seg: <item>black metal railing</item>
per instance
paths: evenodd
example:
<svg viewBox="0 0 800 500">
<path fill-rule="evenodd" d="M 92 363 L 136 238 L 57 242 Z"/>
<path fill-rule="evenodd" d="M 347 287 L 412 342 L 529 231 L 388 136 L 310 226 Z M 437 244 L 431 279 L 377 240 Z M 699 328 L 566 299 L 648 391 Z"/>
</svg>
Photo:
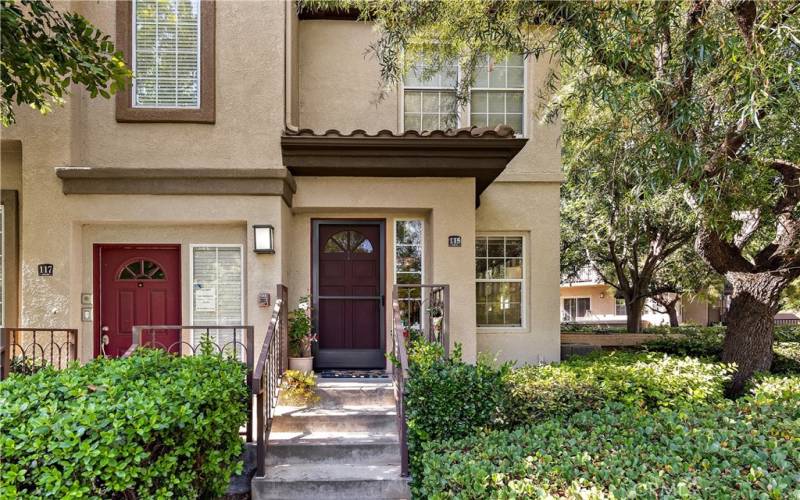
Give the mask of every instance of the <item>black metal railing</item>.
<svg viewBox="0 0 800 500">
<path fill-rule="evenodd" d="M 413 335 L 419 335 L 427 341 L 443 344 L 445 355 L 449 355 L 449 285 L 405 285 L 398 284 L 393 287 L 392 314 L 392 351 L 394 364 L 392 374 L 396 405 L 396 413 L 401 455 L 401 476 L 409 477 L 408 429 L 405 413 L 406 382 L 408 378 L 408 356 L 406 344 Z"/>
<path fill-rule="evenodd" d="M 427 341 L 442 344 L 445 349 L 445 353 L 449 355 L 449 308 L 450 304 L 449 291 L 449 285 L 429 284 L 396 284 L 393 290 L 393 301 L 397 300 L 401 323 L 407 336 L 412 337 L 418 335 Z"/>
<path fill-rule="evenodd" d="M 256 476 L 265 476 L 267 445 L 275 409 L 277 405 L 279 389 L 282 375 L 286 368 L 288 318 L 287 295 L 287 287 L 278 284 L 275 304 L 264 341 L 253 373 L 251 386 L 252 394 L 256 399 L 255 411 L 256 415 L 256 449 L 257 465 Z"/>
<path fill-rule="evenodd" d="M 66 368 L 70 362 L 77 360 L 78 329 L 50 328 L 7 328 L 0 328 L 0 379 L 5 379 L 11 372 L 30 373 L 48 365 L 58 369 Z"/>
<path fill-rule="evenodd" d="M 249 390 L 252 394 L 252 376 L 254 368 L 255 349 L 254 344 L 254 327 L 249 325 L 137 325 L 132 328 L 132 344 L 122 356 L 127 358 L 138 348 L 155 348 L 162 349 L 180 356 L 193 356 L 199 352 L 233 357 L 245 363 L 247 367 L 247 373 L 246 382 Z M 248 418 L 246 428 L 243 433 L 246 437 L 246 442 L 253 442 L 253 415 L 254 405 L 253 400 L 251 396 L 248 400 Z M 167 344 L 158 340 L 158 336 L 163 336 L 166 332 L 179 330 L 179 340 Z M 192 332 L 193 341 L 189 342 L 181 339 L 184 331 Z"/>
</svg>

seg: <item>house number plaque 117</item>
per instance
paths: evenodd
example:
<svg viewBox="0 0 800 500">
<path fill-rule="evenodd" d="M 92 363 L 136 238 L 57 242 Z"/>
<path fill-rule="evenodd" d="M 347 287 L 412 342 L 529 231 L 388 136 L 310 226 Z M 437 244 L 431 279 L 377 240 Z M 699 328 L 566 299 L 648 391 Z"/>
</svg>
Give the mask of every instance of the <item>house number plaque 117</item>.
<svg viewBox="0 0 800 500">
<path fill-rule="evenodd" d="M 46 263 L 44 264 L 39 264 L 38 267 L 38 275 L 41 276 L 53 276 L 54 266 L 53 264 Z"/>
</svg>

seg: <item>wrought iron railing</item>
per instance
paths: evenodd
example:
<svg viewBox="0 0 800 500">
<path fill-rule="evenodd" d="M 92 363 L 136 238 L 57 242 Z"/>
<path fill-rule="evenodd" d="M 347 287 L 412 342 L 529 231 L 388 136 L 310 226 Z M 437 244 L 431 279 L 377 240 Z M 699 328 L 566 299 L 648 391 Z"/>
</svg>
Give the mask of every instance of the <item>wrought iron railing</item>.
<svg viewBox="0 0 800 500">
<path fill-rule="evenodd" d="M 428 341 L 442 344 L 446 356 L 449 354 L 449 285 L 399 285 L 394 286 L 393 293 L 392 340 L 394 364 L 392 374 L 396 405 L 396 414 L 401 453 L 401 476 L 409 477 L 408 429 L 405 413 L 406 382 L 408 378 L 408 355 L 405 343 L 415 334 Z"/>
<path fill-rule="evenodd" d="M 256 400 L 255 412 L 256 416 L 256 457 L 257 461 L 256 476 L 265 476 L 267 446 L 278 395 L 281 378 L 286 368 L 288 318 L 287 295 L 287 287 L 278 284 L 276 299 L 266 336 L 253 372 L 251 387 Z"/>
<path fill-rule="evenodd" d="M 198 353 L 205 353 L 231 356 L 245 363 L 247 367 L 247 373 L 246 382 L 249 390 L 252 391 L 252 375 L 254 367 L 254 326 L 245 325 L 137 325 L 132 328 L 132 344 L 122 357 L 128 357 L 139 347 L 164 349 L 168 352 L 183 356 L 192 356 Z M 248 418 L 245 433 L 247 442 L 252 442 L 253 436 L 253 401 L 251 396 L 248 400 Z M 179 340 L 168 344 L 157 340 L 157 336 L 175 330 L 179 330 Z M 192 332 L 193 342 L 182 340 L 180 335 L 185 331 Z"/>
<path fill-rule="evenodd" d="M 401 324 L 408 337 L 413 337 L 418 335 L 427 341 L 442 344 L 446 354 L 449 354 L 449 285 L 427 284 L 396 284 L 393 290 L 393 300 L 397 300 Z"/>
<path fill-rule="evenodd" d="M 0 328 L 0 379 L 4 379 L 12 372 L 30 373 L 48 365 L 58 369 L 66 368 L 70 362 L 77 360 L 77 351 L 78 329 L 50 328 Z"/>
</svg>

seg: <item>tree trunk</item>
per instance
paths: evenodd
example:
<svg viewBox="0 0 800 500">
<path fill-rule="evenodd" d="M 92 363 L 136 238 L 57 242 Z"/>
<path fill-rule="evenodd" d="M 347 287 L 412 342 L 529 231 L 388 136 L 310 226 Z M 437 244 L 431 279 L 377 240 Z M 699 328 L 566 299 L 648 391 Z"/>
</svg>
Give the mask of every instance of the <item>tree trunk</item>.
<svg viewBox="0 0 800 500">
<path fill-rule="evenodd" d="M 747 381 L 757 372 L 770 370 L 773 354 L 772 346 L 773 342 L 774 316 L 778 311 L 781 292 L 788 283 L 785 278 L 768 273 L 730 273 L 725 275 L 733 287 L 730 306 L 727 316 L 727 331 L 723 345 L 722 360 L 727 363 L 735 363 L 737 368 L 732 380 L 725 392 L 730 397 L 737 397 L 743 394 Z"/>
<path fill-rule="evenodd" d="M 627 331 L 630 333 L 641 333 L 642 329 L 642 316 L 645 300 L 642 298 L 637 298 L 631 301 L 627 296 L 626 299 Z"/>
<path fill-rule="evenodd" d="M 679 327 L 679 322 L 677 310 L 677 301 L 675 302 L 669 302 L 664 305 L 669 317 L 669 322 L 671 327 Z"/>
</svg>

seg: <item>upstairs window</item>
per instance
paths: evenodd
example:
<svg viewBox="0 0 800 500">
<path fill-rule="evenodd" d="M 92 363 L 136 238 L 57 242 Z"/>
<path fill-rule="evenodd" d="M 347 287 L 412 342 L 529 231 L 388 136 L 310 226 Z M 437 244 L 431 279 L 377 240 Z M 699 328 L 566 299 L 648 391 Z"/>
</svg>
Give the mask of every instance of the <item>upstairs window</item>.
<svg viewBox="0 0 800 500">
<path fill-rule="evenodd" d="M 454 128 L 458 126 L 457 102 L 455 90 L 458 80 L 458 67 L 454 62 L 433 75 L 426 75 L 426 65 L 421 62 L 414 65 L 409 71 L 405 79 L 404 98 L 404 121 L 406 129 L 415 130 L 429 130 Z"/>
<path fill-rule="evenodd" d="M 468 104 L 464 108 L 467 112 L 461 117 L 455 91 L 461 77 L 458 64 L 454 62 L 438 72 L 431 74 L 424 62 L 413 64 L 404 80 L 403 129 L 408 130 L 432 130 L 471 126 L 494 128 L 502 123 L 512 127 L 517 135 L 522 136 L 525 131 L 525 61 L 521 55 L 513 55 L 504 60 L 496 61 L 487 58 L 477 69 Z"/>
<path fill-rule="evenodd" d="M 119 94 L 117 104 L 117 121 L 177 121 L 214 123 L 214 2 L 210 0 L 134 0 L 118 2 L 117 7 L 118 43 L 134 73 L 134 77 L 129 88 Z"/>
<path fill-rule="evenodd" d="M 514 55 L 503 61 L 496 62 L 488 60 L 478 68 L 476 79 L 471 91 L 470 108 L 470 124 L 479 127 L 495 127 L 502 124 L 512 127 L 516 133 L 522 135 L 524 126 L 524 61 L 522 56 Z"/>
</svg>

